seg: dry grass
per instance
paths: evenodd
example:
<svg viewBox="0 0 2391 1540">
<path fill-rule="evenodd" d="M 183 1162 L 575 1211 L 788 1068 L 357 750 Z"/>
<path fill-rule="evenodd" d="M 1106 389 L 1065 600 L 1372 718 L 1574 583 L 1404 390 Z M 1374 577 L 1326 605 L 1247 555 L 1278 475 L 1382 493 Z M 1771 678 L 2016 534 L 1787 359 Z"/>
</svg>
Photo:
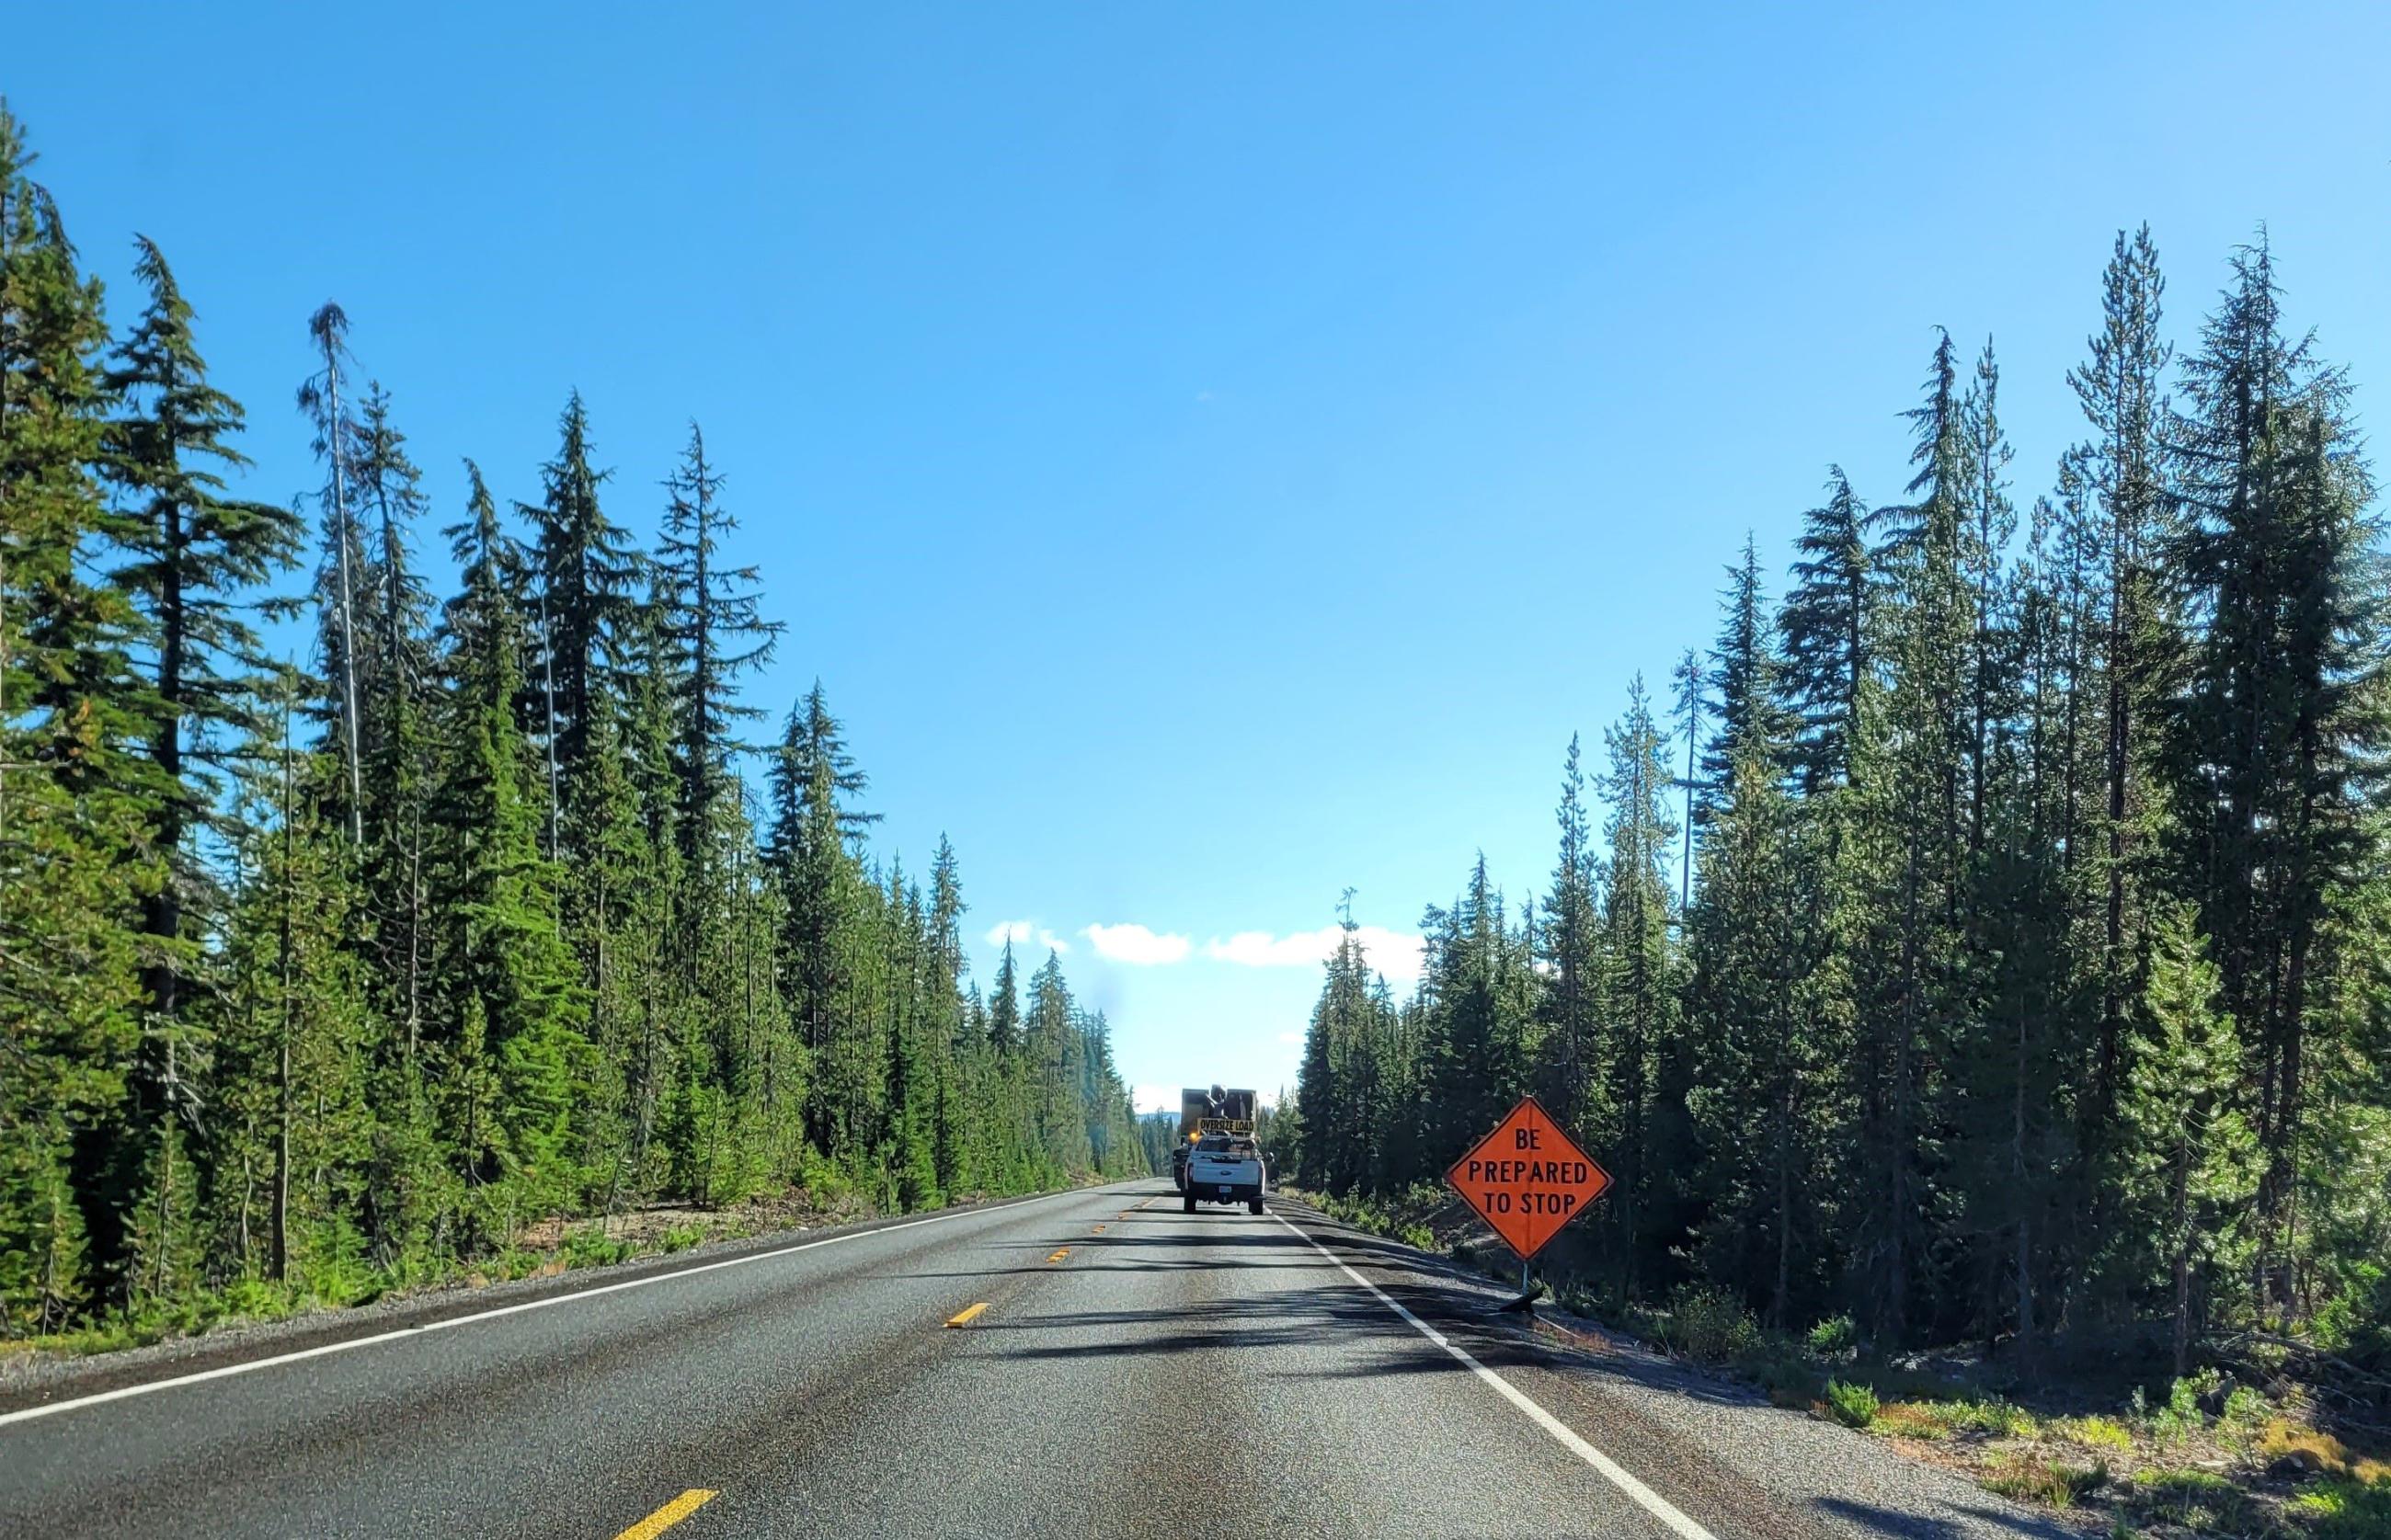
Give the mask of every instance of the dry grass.
<svg viewBox="0 0 2391 1540">
<path fill-rule="evenodd" d="M 2280 1417 L 2268 1420 L 2255 1445 L 2257 1456 L 2269 1462 L 2287 1461 L 2297 1463 L 2311 1472 L 2339 1476 L 2365 1485 L 2391 1484 L 2391 1462 L 2354 1453 L 2336 1436 L 2315 1428 L 2297 1426 Z"/>
<path fill-rule="evenodd" d="M 2000 1495 L 2061 1509 L 2073 1508 L 2107 1485 L 2112 1476 L 2106 1462 L 2097 1462 L 2089 1467 L 2046 1460 L 2033 1456 L 2005 1457 L 1995 1460 L 1993 1473 L 1983 1479 L 1982 1485 Z"/>
</svg>

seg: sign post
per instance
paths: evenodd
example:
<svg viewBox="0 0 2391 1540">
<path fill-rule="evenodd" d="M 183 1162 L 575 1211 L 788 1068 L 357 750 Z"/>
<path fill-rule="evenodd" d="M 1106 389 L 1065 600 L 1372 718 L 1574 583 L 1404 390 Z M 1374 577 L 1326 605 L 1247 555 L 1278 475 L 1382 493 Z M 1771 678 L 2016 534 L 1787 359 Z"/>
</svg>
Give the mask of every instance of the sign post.
<svg viewBox="0 0 2391 1540">
<path fill-rule="evenodd" d="M 1611 1185 L 1611 1178 L 1552 1120 L 1533 1096 L 1524 1097 L 1494 1128 L 1448 1170 L 1447 1182 L 1520 1258 L 1522 1306 L 1529 1302 L 1529 1260 Z"/>
</svg>

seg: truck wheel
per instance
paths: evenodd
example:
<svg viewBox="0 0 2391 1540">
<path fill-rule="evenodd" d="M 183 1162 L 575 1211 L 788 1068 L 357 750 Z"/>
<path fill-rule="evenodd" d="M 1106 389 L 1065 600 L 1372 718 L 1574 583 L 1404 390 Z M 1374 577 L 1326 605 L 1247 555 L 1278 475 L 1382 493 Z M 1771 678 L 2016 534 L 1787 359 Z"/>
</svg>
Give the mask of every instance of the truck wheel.
<svg viewBox="0 0 2391 1540">
<path fill-rule="evenodd" d="M 1196 1209 L 1196 1198 L 1192 1191 L 1184 1193 L 1183 1200 L 1183 1212 L 1186 1213 L 1193 1213 Z"/>
<path fill-rule="evenodd" d="M 1261 1214 L 1265 1212 L 1263 1199 L 1257 1197 L 1249 1200 L 1248 1205 L 1249 1213 L 1258 1215 Z"/>
</svg>

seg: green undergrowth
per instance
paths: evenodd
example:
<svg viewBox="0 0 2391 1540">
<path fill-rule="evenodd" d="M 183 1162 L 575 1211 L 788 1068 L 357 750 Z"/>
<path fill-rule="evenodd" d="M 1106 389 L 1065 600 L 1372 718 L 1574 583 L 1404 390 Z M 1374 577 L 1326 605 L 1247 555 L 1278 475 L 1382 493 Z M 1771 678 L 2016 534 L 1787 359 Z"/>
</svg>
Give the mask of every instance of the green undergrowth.
<svg viewBox="0 0 2391 1540">
<path fill-rule="evenodd" d="M 1958 1469 L 1993 1493 L 2093 1524 L 2113 1540 L 2391 1540 L 2391 1459 L 2369 1457 L 2316 1426 L 2295 1387 L 2282 1404 L 2211 1368 L 2094 1408 L 2087 1406 L 2113 1387 L 2057 1379 L 2028 1382 L 2012 1374 L 1932 1368 L 1920 1357 L 1886 1358 L 1867 1354 L 1847 1318 L 1834 1318 L 1798 1333 L 1765 1330 L 1716 1291 L 1690 1285 L 1662 1305 L 1619 1305 L 1581 1285 L 1563 1280 L 1552 1291 L 1564 1308 L 1760 1388 L 1772 1403 L 1853 1428 L 1922 1459 Z"/>
<path fill-rule="evenodd" d="M 2031 1379 L 1981 1363 L 1870 1354 L 1852 1318 L 1839 1315 L 1795 1332 L 1765 1329 L 1728 1290 L 1687 1284 L 1661 1303 L 1625 1303 L 1563 1273 L 1544 1279 L 1557 1304 L 1687 1360 L 1748 1380 L 1777 1405 L 1848 1426 L 1914 1456 L 1963 1471 L 1994 1494 L 2104 1527 L 2113 1540 L 2391 1540 L 2391 1462 L 2367 1457 L 2313 1424 L 2294 1392 L 2281 1404 L 2215 1369 L 2141 1387 L 2087 1376 Z M 1302 1195 L 1336 1220 L 1454 1260 L 1507 1282 L 1518 1264 L 1506 1248 L 1471 1238 L 1445 1188 L 1428 1185 L 1381 1199 Z"/>
<path fill-rule="evenodd" d="M 1868 1354 L 1847 1319 L 1837 1317 L 1798 1333 L 1765 1330 L 1719 1290 L 1688 1285 L 1661 1307 L 1609 1308 L 1588 1290 L 1564 1286 L 1561 1302 L 1687 1359 L 1732 1373 L 1758 1386 L 1778 1405 L 1804 1410 L 1968 1473 L 1986 1488 L 2012 1500 L 2107 1521 L 2113 1536 L 2162 1540 L 2391 1540 L 2391 1463 L 2366 1457 L 2310 1423 L 2296 1398 L 2283 1405 L 2213 1368 L 2169 1381 L 2158 1392 L 2135 1387 L 2120 1405 L 2088 1409 L 2085 1385 L 1937 1370 L 1918 1358 L 1889 1359 Z"/>
<path fill-rule="evenodd" d="M 368 1304 L 381 1298 L 486 1285 L 621 1264 L 645 1256 L 676 1254 L 707 1243 L 734 1240 L 798 1224 L 838 1223 L 897 1211 L 845 1182 L 825 1181 L 818 1187 L 798 1188 L 773 1200 L 684 1211 L 677 1216 L 648 1212 L 548 1225 L 544 1244 L 522 1239 L 466 1258 L 381 1267 L 339 1249 L 316 1249 L 304 1277 L 285 1283 L 255 1277 L 119 1309 L 76 1330 L 0 1339 L 0 1362 L 21 1355 L 85 1356 Z"/>
<path fill-rule="evenodd" d="M 1341 1198 L 1328 1194 L 1303 1192 L 1301 1198 L 1339 1222 L 1364 1232 L 1389 1238 L 1425 1251 L 1440 1252 L 1445 1250 L 1426 1219 L 1435 1209 L 1450 1201 L 1450 1194 L 1441 1187 L 1424 1184 L 1407 1193 L 1376 1200 L 1364 1197 Z"/>
</svg>

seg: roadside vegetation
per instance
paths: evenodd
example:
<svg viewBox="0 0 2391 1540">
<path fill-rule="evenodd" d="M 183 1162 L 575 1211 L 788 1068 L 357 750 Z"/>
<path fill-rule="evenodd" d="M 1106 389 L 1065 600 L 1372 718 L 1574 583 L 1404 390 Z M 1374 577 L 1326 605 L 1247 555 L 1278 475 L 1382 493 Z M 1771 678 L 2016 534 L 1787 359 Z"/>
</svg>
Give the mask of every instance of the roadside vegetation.
<svg viewBox="0 0 2391 1540">
<path fill-rule="evenodd" d="M 710 443 L 693 423 L 676 464 L 613 468 L 598 449 L 600 404 L 562 390 L 550 459 L 425 473 L 402 429 L 408 394 L 444 382 L 375 378 L 370 337 L 423 317 L 291 316 L 288 343 L 300 410 L 257 428 L 208 378 L 199 314 L 159 246 L 127 233 L 70 228 L 75 190 L 42 185 L 24 128 L 0 102 L 0 1346 L 102 1347 L 417 1289 L 681 1246 L 781 1211 L 900 1212 L 1149 1169 L 1103 1015 L 1076 1002 L 1052 953 L 970 976 L 960 859 L 944 840 L 909 863 L 875 841 L 868 781 L 821 686 L 767 704 L 743 690 L 782 640 L 761 575 L 719 555 L 735 523 L 724 460 L 771 449 Z M 239 497 L 229 481 L 262 434 L 314 447 L 321 488 L 284 507 Z M 130 248 L 130 302 L 111 305 L 89 253 Z"/>
<path fill-rule="evenodd" d="M 851 1185 L 831 1176 L 820 1189 L 798 1187 L 713 1207 L 666 1201 L 588 1219 L 550 1218 L 523 1228 L 512 1243 L 468 1257 L 443 1258 L 403 1275 L 367 1268 L 321 1270 L 299 1285 L 254 1278 L 109 1313 L 84 1326 L 0 1341 L 0 1370 L 18 1358 L 85 1355 L 206 1334 L 220 1328 L 266 1324 L 375 1303 L 562 1274 L 690 1251 L 701 1246 L 876 1217 L 885 1211 Z"/>
<path fill-rule="evenodd" d="M 2368 1534 L 2385 1501 L 2368 1454 L 2391 1417 L 2391 573 L 2355 382 L 2294 311 L 2263 233 L 2204 272 L 2195 313 L 2174 311 L 2152 235 L 2121 230 L 2068 329 L 2087 339 L 2073 367 L 2022 386 L 2067 405 L 2072 443 L 2037 467 L 2014 456 L 2002 418 L 2017 390 L 1990 343 L 1932 342 L 1904 463 L 1859 463 L 1821 443 L 1822 494 L 1786 550 L 1727 552 L 1716 616 L 1658 691 L 1635 675 L 1597 753 L 1562 754 L 1550 876 L 1506 893 L 1482 857 L 1423 913 L 1424 954 L 1399 993 L 1351 919 L 1328 967 L 1281 1122 L 1294 1182 L 1392 1235 L 1435 1220 L 1437 1179 L 1521 1094 L 1534 1093 L 1614 1180 L 1543 1259 L 1570 1303 L 1695 1358 L 1741 1367 L 1782 1399 L 1976 1471 L 2001 1491 L 2152 1532 Z"/>
<path fill-rule="evenodd" d="M 2347 1411 L 2362 1405 L 2363 1374 L 2320 1399 L 2316 1389 L 2330 1368 L 2305 1362 L 2294 1343 L 2250 1343 L 2234 1371 L 2214 1366 L 2171 1380 L 2160 1352 L 2143 1357 L 2146 1383 L 2119 1354 L 2103 1352 L 2089 1371 L 2060 1353 L 2034 1375 L 1982 1353 L 1871 1354 L 1849 1315 L 1831 1316 L 1799 1333 L 1766 1329 L 1729 1291 L 1688 1283 L 1661 1303 L 1620 1308 L 1581 1275 L 1540 1264 L 1536 1275 L 1559 1310 L 1683 1360 L 1743 1380 L 1769 1401 L 1880 1439 L 1906 1455 L 1958 1470 L 1993 1493 L 2076 1518 L 2120 1540 L 2391 1540 L 2391 1431 Z M 1338 1221 L 1452 1260 L 1508 1284 L 1517 1261 L 1441 1185 L 1424 1184 L 1377 1200 L 1300 1194 Z"/>
</svg>

